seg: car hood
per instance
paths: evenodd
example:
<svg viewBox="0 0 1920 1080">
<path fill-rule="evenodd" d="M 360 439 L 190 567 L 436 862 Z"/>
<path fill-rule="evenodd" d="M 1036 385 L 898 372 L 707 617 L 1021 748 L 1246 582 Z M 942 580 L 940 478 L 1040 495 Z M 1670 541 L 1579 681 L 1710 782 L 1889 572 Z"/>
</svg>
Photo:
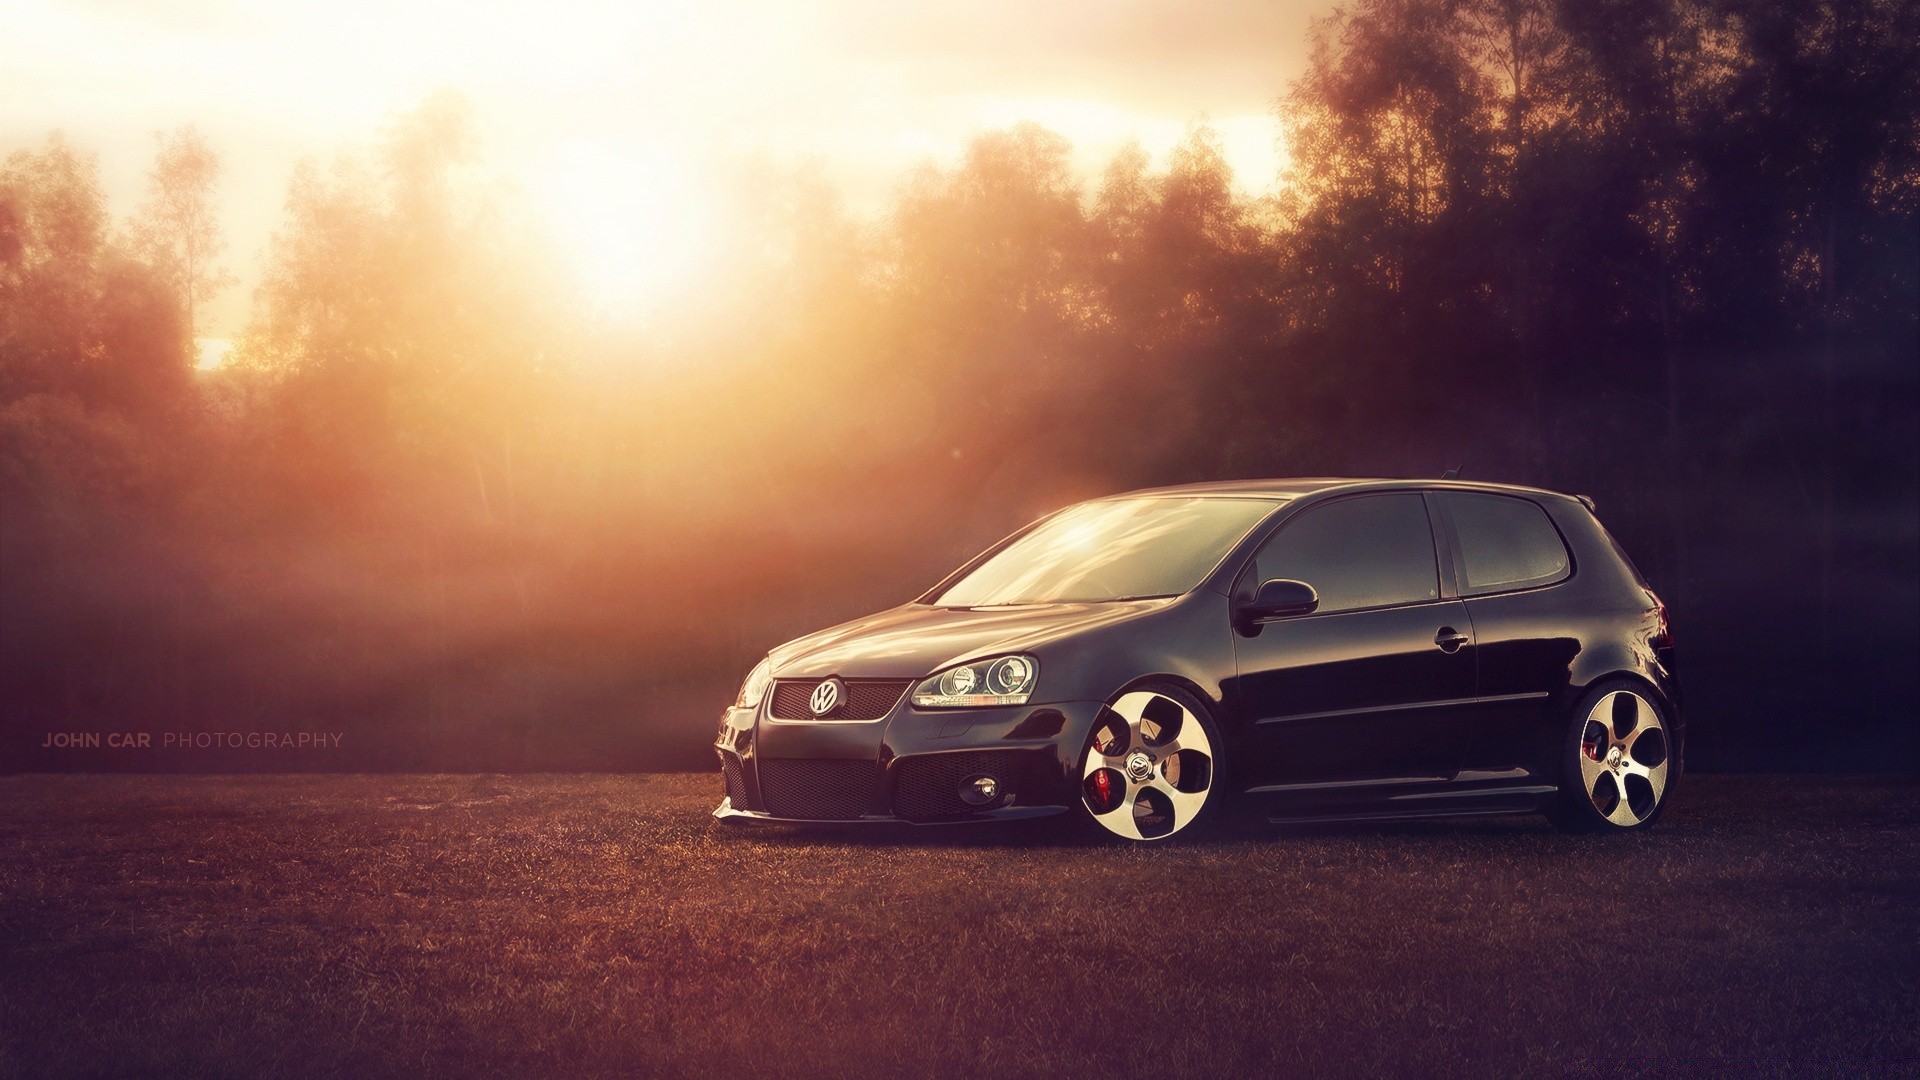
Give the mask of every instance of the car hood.
<svg viewBox="0 0 1920 1080">
<path fill-rule="evenodd" d="M 995 654 L 1029 651 L 1059 638 L 1124 621 L 1167 606 L 1171 598 L 1098 603 L 1073 603 L 966 609 L 906 605 L 853 621 L 790 642 L 771 652 L 775 678 L 842 677 L 907 678 L 927 676 L 956 663 Z"/>
</svg>

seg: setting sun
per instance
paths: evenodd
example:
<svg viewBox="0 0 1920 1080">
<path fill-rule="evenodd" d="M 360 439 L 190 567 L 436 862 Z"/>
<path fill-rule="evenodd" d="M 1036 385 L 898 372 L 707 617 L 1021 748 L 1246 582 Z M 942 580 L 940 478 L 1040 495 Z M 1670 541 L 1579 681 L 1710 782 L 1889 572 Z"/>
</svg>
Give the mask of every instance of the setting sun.
<svg viewBox="0 0 1920 1080">
<path fill-rule="evenodd" d="M 566 143 L 527 181 L 537 212 L 545 219 L 564 255 L 598 307 L 613 315 L 645 314 L 712 253 L 713 217 L 709 200 L 680 159 L 659 145 L 577 140 Z"/>
<path fill-rule="evenodd" d="M 226 363 L 233 349 L 233 343 L 226 339 L 201 337 L 195 340 L 195 366 L 197 370 L 206 371 L 218 369 Z"/>
</svg>

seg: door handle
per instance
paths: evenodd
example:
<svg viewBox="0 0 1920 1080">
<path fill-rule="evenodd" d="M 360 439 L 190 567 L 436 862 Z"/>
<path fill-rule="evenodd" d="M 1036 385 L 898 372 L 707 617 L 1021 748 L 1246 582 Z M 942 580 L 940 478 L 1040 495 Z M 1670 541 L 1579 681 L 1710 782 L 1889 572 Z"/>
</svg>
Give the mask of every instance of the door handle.
<svg viewBox="0 0 1920 1080">
<path fill-rule="evenodd" d="M 1471 639 L 1467 635 L 1462 633 L 1450 626 L 1443 626 L 1437 633 L 1434 639 L 1435 644 L 1443 651 L 1450 654 L 1456 652 Z"/>
</svg>

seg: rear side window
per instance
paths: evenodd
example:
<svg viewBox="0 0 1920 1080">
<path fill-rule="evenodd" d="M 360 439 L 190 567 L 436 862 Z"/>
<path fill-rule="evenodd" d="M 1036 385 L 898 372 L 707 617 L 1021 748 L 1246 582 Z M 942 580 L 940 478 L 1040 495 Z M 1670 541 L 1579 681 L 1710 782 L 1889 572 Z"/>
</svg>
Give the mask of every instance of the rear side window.
<svg viewBox="0 0 1920 1080">
<path fill-rule="evenodd" d="M 1571 562 L 1563 540 L 1542 507 L 1525 499 L 1487 494 L 1446 492 L 1439 495 L 1458 544 L 1463 594 L 1472 595 L 1534 587 L 1560 581 L 1569 574 Z"/>
<path fill-rule="evenodd" d="M 1438 598 L 1437 566 L 1428 515 L 1418 494 L 1384 494 L 1343 499 L 1307 510 L 1283 526 L 1255 558 L 1258 581 L 1286 578 L 1301 580 L 1314 587 L 1320 596 L 1319 612 L 1328 612 L 1430 601 Z"/>
</svg>

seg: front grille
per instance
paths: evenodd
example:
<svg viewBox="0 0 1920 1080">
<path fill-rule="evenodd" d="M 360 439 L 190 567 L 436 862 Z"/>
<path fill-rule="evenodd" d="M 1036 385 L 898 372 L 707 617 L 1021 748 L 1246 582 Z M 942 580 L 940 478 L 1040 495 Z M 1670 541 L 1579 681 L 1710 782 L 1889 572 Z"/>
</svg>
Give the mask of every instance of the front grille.
<svg viewBox="0 0 1920 1080">
<path fill-rule="evenodd" d="M 992 775 L 1000 781 L 1003 792 L 1009 789 L 1013 765 L 1012 754 L 998 751 L 940 753 L 902 758 L 898 763 L 893 805 L 895 815 L 912 820 L 924 820 L 965 815 L 982 809 L 965 803 L 959 796 L 959 785 L 964 779 L 981 774 Z"/>
<path fill-rule="evenodd" d="M 876 764 L 871 761 L 828 759 L 762 759 L 757 762 L 761 793 L 768 812 L 779 817 L 839 820 L 858 818 L 871 808 L 878 774 Z"/>
<path fill-rule="evenodd" d="M 773 692 L 772 717 L 784 720 L 810 720 L 814 719 L 856 721 L 877 720 L 887 715 L 901 698 L 913 680 L 877 679 L 845 679 L 846 691 L 841 702 L 832 712 L 817 718 L 812 715 L 809 705 L 811 694 L 824 679 L 776 680 Z"/>
<path fill-rule="evenodd" d="M 740 761 L 734 754 L 724 752 L 720 754 L 726 796 L 734 809 L 751 809 L 747 796 L 743 768 Z"/>
</svg>

